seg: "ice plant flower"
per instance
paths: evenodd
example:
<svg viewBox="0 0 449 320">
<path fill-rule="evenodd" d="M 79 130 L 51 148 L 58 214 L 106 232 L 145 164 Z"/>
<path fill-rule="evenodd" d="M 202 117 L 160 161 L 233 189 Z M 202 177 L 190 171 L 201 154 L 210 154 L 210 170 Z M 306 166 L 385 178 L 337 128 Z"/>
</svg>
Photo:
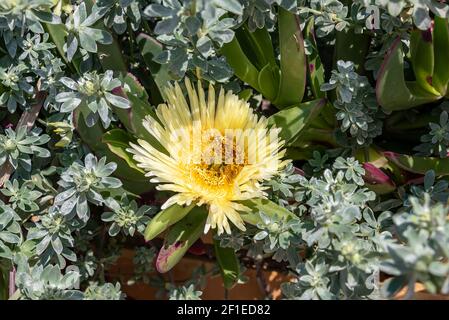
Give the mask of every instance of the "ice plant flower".
<svg viewBox="0 0 449 320">
<path fill-rule="evenodd" d="M 167 152 L 162 152 L 146 141 L 140 139 L 128 149 L 139 166 L 145 170 L 153 183 L 158 183 L 157 190 L 171 191 L 176 193 L 163 204 L 162 210 L 174 204 L 187 205 L 194 203 L 207 206 L 208 213 L 204 231 L 206 234 L 210 228 L 218 228 L 218 233 L 231 232 L 228 219 L 237 227 L 244 231 L 245 225 L 239 213 L 251 210 L 240 201 L 266 196 L 261 182 L 272 178 L 290 161 L 282 159 L 285 153 L 284 141 L 277 137 L 280 129 L 269 126 L 268 120 L 264 117 L 258 117 L 248 103 L 231 92 L 225 92 L 221 88 L 217 100 L 214 87 L 209 85 L 207 97 L 200 81 L 196 90 L 186 78 L 185 84 L 188 95 L 188 103 L 178 83 L 173 86 L 168 86 L 165 92 L 166 104 L 159 105 L 156 111 L 157 120 L 148 116 L 143 121 L 144 126 L 165 148 Z"/>
</svg>

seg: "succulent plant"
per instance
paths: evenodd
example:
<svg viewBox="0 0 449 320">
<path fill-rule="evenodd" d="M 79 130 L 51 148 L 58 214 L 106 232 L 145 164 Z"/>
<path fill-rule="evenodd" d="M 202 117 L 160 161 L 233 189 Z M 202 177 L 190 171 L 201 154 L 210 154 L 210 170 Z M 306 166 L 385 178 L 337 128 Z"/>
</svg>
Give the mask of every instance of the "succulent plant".
<svg viewBox="0 0 449 320">
<path fill-rule="evenodd" d="M 141 282 L 158 290 L 159 297 L 174 299 L 202 299 L 207 278 L 220 275 L 225 292 L 249 280 L 245 275 L 247 268 L 255 268 L 258 283 L 267 292 L 261 273 L 267 266 L 291 273 L 292 281 L 281 284 L 284 299 L 376 299 L 393 297 L 406 286 L 408 299 L 419 282 L 431 294 L 449 294 L 448 242 L 449 156 L 448 94 L 449 4 L 435 0 L 147 0 L 66 0 L 0 0 L 0 299 L 125 299 L 130 286 Z M 186 281 L 174 284 L 161 273 L 169 272 L 186 255 L 213 263 L 213 267 L 198 267 Z M 248 146 L 242 163 L 210 164 L 207 152 L 217 146 L 231 148 L 233 157 Z M 134 248 L 131 272 L 116 276 L 111 268 L 122 261 L 124 248 Z M 200 123 L 203 131 L 220 128 L 209 140 L 178 142 L 172 138 L 193 137 Z M 224 131 L 238 128 L 264 131 L 245 131 L 230 140 Z M 186 164 L 195 155 L 204 162 Z M 213 245 L 203 242 L 205 231 Z M 265 150 L 257 155 L 250 146 Z M 381 284 L 380 271 L 387 278 Z"/>
</svg>

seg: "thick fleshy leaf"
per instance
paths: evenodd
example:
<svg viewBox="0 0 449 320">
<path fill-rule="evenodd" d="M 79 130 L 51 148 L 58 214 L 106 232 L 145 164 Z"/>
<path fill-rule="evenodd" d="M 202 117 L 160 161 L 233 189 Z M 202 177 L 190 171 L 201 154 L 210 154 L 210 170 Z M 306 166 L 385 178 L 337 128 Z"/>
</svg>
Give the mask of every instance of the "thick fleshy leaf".
<svg viewBox="0 0 449 320">
<path fill-rule="evenodd" d="M 270 216 L 284 217 L 297 218 L 294 214 L 288 210 L 269 200 L 265 199 L 257 198 L 259 199 L 253 199 L 240 202 L 245 206 L 251 209 L 251 212 L 245 212 L 241 214 L 242 219 L 247 223 L 254 225 L 258 225 L 256 224 L 262 221 L 258 212 L 263 212 L 265 215 Z"/>
<path fill-rule="evenodd" d="M 45 26 L 46 29 L 51 38 L 52 42 L 55 44 L 58 51 L 61 57 L 67 62 L 68 62 L 68 60 L 64 52 L 63 48 L 65 43 L 65 39 L 68 33 L 67 32 L 65 25 L 61 24 L 55 25 L 50 23 L 46 23 Z"/>
<path fill-rule="evenodd" d="M 293 143 L 300 132 L 318 115 L 325 104 L 325 99 L 318 99 L 290 107 L 280 111 L 273 115 L 269 119 L 269 124 L 275 124 L 277 128 L 281 128 L 280 136 L 288 143 Z"/>
<path fill-rule="evenodd" d="M 448 65 L 449 57 L 449 30 L 448 19 L 446 18 L 435 17 L 434 24 L 434 55 L 435 61 L 434 72 L 432 81 L 435 88 L 443 95 L 447 95 L 447 89 L 449 82 L 449 69 Z"/>
<path fill-rule="evenodd" d="M 306 84 L 307 70 L 306 65 L 307 61 L 304 48 L 304 42 L 300 25 L 299 17 L 291 12 L 279 7 L 279 14 L 278 18 L 279 30 L 280 68 L 281 72 L 280 85 L 277 97 L 273 104 L 280 108 L 284 108 L 301 102 L 304 95 Z"/>
<path fill-rule="evenodd" d="M 243 50 L 236 36 L 232 41 L 223 45 L 221 49 L 221 53 L 225 56 L 227 61 L 234 71 L 234 74 L 243 81 L 247 83 L 251 86 L 256 90 L 260 92 L 259 81 L 259 72 L 246 55 Z"/>
<path fill-rule="evenodd" d="M 346 29 L 336 32 L 336 44 L 335 44 L 333 61 L 334 69 L 339 60 L 348 61 L 353 61 L 358 73 L 362 73 L 364 69 L 364 65 L 371 41 L 371 36 L 367 33 L 358 33 L 352 28 L 344 28 Z"/>
<path fill-rule="evenodd" d="M 153 137 L 143 125 L 143 121 L 148 115 L 155 119 L 157 118 L 153 107 L 147 102 L 148 96 L 143 88 L 132 75 L 128 74 L 124 79 L 131 91 L 129 94 L 126 94 L 120 89 L 115 90 L 115 93 L 124 96 L 129 101 L 131 108 L 124 109 L 122 108 L 114 108 L 114 111 L 123 125 L 124 125 L 127 131 L 131 133 L 138 138 L 144 139 L 161 152 L 166 152 L 165 148 Z"/>
<path fill-rule="evenodd" d="M 176 223 L 182 219 L 194 208 L 195 204 L 192 204 L 188 206 L 182 206 L 175 204 L 168 208 L 159 212 L 148 224 L 145 230 L 144 235 L 146 242 L 153 239 L 163 232 L 169 227 Z"/>
<path fill-rule="evenodd" d="M 239 47 L 242 51 L 241 53 L 243 56 L 248 58 L 250 65 L 247 67 L 258 69 L 257 82 L 258 86 L 254 87 L 257 90 L 266 98 L 272 101 L 276 98 L 278 91 L 279 85 L 280 69 L 276 62 L 272 41 L 269 32 L 264 28 L 255 30 L 254 32 L 250 32 L 247 26 L 245 24 L 236 30 L 235 39 Z M 256 73 L 254 70 L 254 76 Z"/>
<path fill-rule="evenodd" d="M 218 240 L 214 240 L 214 246 L 215 256 L 219 266 L 223 281 L 224 286 L 226 289 L 230 289 L 237 283 L 240 271 L 240 265 L 235 252 L 233 248 L 224 248 L 220 247 L 220 243 Z"/>
<path fill-rule="evenodd" d="M 237 29 L 235 35 L 242 49 L 246 56 L 250 59 L 252 64 L 259 70 L 260 70 L 268 64 L 272 66 L 277 66 L 272 40 L 270 35 L 266 28 L 257 29 L 253 32 L 249 31 L 247 26 L 244 25 Z"/>
<path fill-rule="evenodd" d="M 412 31 L 411 37 L 410 48 L 411 60 L 417 83 L 425 90 L 432 94 L 439 95 L 439 92 L 434 89 L 432 85 L 432 78 L 434 71 L 434 45 L 432 32 L 430 29 L 425 31 L 417 30 Z"/>
<path fill-rule="evenodd" d="M 275 72 L 279 73 L 279 69 L 277 66 L 273 66 L 268 64 L 260 70 L 258 80 L 260 90 L 264 97 L 270 100 L 275 99 L 277 92 L 278 82 L 275 77 Z"/>
<path fill-rule="evenodd" d="M 103 44 L 99 43 L 97 44 L 98 48 L 98 57 L 104 71 L 110 70 L 117 71 L 122 72 L 120 73 L 124 74 L 128 71 L 127 63 L 122 53 L 121 47 L 115 37 L 110 44 Z"/>
<path fill-rule="evenodd" d="M 385 109 L 391 111 L 403 110 L 412 108 L 416 106 L 435 101 L 441 98 L 441 97 L 429 93 L 416 84 L 416 82 L 405 82 L 404 69 L 403 53 L 401 45 L 401 40 L 399 37 L 389 50 L 381 67 L 378 77 L 376 87 L 376 92 L 378 103 Z"/>
<path fill-rule="evenodd" d="M 148 78 L 148 82 L 150 89 L 153 103 L 157 103 L 162 102 L 162 98 L 164 89 L 171 80 L 173 80 L 169 73 L 169 69 L 167 64 L 160 64 L 155 62 L 154 59 L 162 53 L 163 48 L 161 44 L 155 39 L 145 34 L 142 33 L 138 35 L 136 40 L 139 45 L 143 59 L 145 63 L 151 74 L 151 77 Z"/>
<path fill-rule="evenodd" d="M 178 263 L 188 250 L 200 237 L 203 233 L 208 212 L 206 208 L 203 206 L 201 207 L 196 207 L 185 217 L 180 221 L 171 227 L 166 236 L 163 247 L 160 250 L 156 262 L 156 268 L 161 274 L 169 271 Z"/>
<path fill-rule="evenodd" d="M 308 22 L 305 29 L 305 38 L 308 42 L 309 46 L 311 46 L 307 48 L 312 52 L 307 56 L 308 68 L 308 73 L 310 81 L 310 85 L 315 98 L 324 98 L 326 93 L 320 90 L 321 86 L 325 81 L 324 66 L 319 55 L 318 48 L 315 37 L 314 29 L 314 25 L 315 19 L 312 17 Z"/>
<path fill-rule="evenodd" d="M 365 170 L 365 177 L 364 175 L 365 184 L 369 189 L 379 194 L 387 194 L 392 192 L 396 190 L 396 186 L 392 179 L 380 169 L 374 165 L 370 163 L 363 163 L 363 167 Z"/>
<path fill-rule="evenodd" d="M 125 150 L 130 147 L 130 142 L 135 142 L 135 139 L 125 131 L 121 129 L 114 129 L 107 132 L 103 135 L 102 141 L 107 144 L 108 148 L 115 154 L 124 160 L 125 160 L 128 166 L 144 174 L 143 170 L 137 166 L 137 164 L 130 153 Z"/>
<path fill-rule="evenodd" d="M 402 169 L 410 172 L 420 174 L 424 174 L 430 169 L 434 170 L 437 176 L 449 175 L 449 158 L 420 157 L 414 156 L 405 155 L 392 152 L 384 152 L 385 157 L 392 162 Z"/>
</svg>

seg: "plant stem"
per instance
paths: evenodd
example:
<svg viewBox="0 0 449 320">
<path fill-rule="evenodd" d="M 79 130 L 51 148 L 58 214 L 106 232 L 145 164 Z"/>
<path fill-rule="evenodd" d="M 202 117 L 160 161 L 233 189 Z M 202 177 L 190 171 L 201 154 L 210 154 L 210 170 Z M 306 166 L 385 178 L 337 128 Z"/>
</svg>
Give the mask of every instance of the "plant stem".
<svg viewBox="0 0 449 320">
<path fill-rule="evenodd" d="M 270 289 L 269 285 L 267 284 L 262 272 L 262 261 L 260 260 L 256 262 L 256 278 L 260 289 L 264 295 L 265 298 L 271 298 Z"/>
<path fill-rule="evenodd" d="M 11 299 L 16 291 L 15 282 L 16 270 L 14 266 L 13 265 L 12 269 L 9 274 L 9 298 Z"/>
</svg>

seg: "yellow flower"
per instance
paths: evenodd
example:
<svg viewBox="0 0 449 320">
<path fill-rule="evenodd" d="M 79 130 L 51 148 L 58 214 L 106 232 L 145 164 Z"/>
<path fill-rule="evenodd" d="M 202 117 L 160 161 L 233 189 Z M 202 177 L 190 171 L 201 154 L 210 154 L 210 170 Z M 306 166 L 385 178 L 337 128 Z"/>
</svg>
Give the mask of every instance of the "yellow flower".
<svg viewBox="0 0 449 320">
<path fill-rule="evenodd" d="M 147 176 L 152 177 L 151 182 L 158 183 L 157 190 L 165 190 L 177 193 L 165 202 L 161 209 L 167 208 L 174 204 L 189 205 L 194 202 L 199 206 L 205 204 L 208 208 L 208 216 L 204 232 L 207 233 L 210 228 L 218 228 L 218 233 L 231 232 L 228 219 L 241 230 L 246 230 L 239 212 L 249 211 L 240 201 L 266 196 L 261 183 L 277 174 L 289 162 L 281 160 L 285 154 L 284 143 L 278 136 L 279 129 L 268 127 L 268 120 L 264 117 L 258 118 L 248 103 L 240 99 L 231 92 L 225 93 L 221 88 L 217 101 L 214 87 L 210 84 L 207 97 L 200 82 L 196 91 L 187 78 L 185 82 L 188 94 L 189 104 L 186 100 L 179 85 L 169 86 L 164 93 L 168 103 L 159 105 L 156 111 L 157 119 L 147 117 L 143 122 L 144 127 L 163 145 L 167 152 L 161 152 L 144 140 L 138 140 L 138 145 L 131 143 L 130 151 L 140 167 L 147 171 Z"/>
</svg>

